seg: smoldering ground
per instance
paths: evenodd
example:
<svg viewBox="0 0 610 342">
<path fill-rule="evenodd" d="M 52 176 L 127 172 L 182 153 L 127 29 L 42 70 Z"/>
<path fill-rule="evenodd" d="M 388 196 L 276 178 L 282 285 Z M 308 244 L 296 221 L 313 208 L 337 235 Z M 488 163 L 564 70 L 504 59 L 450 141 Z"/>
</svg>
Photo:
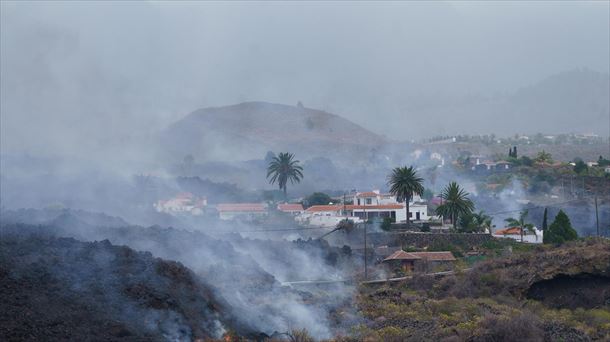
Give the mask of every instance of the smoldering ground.
<svg viewBox="0 0 610 342">
<path fill-rule="evenodd" d="M 359 264 L 341 249 L 330 246 L 322 241 L 270 241 L 242 238 L 237 234 L 224 235 L 224 239 L 213 238 L 201 232 L 192 232 L 170 228 L 126 226 L 119 220 L 103 215 L 96 215 L 80 211 L 50 210 L 33 210 L 7 211 L 2 213 L 3 231 L 10 229 L 26 232 L 36 232 L 47 235 L 72 237 L 84 241 L 91 241 L 107 239 L 114 244 L 130 246 L 136 250 L 149 251 L 156 257 L 179 261 L 197 274 L 201 282 L 211 289 L 221 299 L 227 303 L 225 310 L 233 317 L 236 330 L 245 334 L 259 332 L 269 334 L 304 328 L 317 338 L 328 338 L 340 332 L 346 333 L 347 326 L 359 319 L 354 312 L 344 309 L 341 315 L 344 320 L 339 325 L 335 310 L 351 300 L 354 288 L 349 286 L 337 286 L 320 291 L 310 292 L 282 286 L 281 282 L 299 280 L 347 278 Z M 8 227 L 14 222 L 35 223 L 40 226 Z M 225 229 L 236 229 L 229 226 Z"/>
</svg>

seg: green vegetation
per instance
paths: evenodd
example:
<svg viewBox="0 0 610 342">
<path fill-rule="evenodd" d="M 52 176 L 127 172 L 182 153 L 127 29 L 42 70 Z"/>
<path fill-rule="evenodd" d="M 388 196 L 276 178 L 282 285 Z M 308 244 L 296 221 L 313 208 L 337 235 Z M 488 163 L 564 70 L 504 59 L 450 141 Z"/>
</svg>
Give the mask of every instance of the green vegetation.
<svg viewBox="0 0 610 342">
<path fill-rule="evenodd" d="M 575 173 L 579 174 L 587 173 L 588 169 L 588 167 L 586 163 L 585 163 L 580 159 L 576 161 L 573 169 Z"/>
<path fill-rule="evenodd" d="M 454 228 L 456 230 L 458 220 L 461 216 L 470 215 L 474 209 L 474 204 L 468 197 L 469 193 L 462 189 L 460 187 L 456 182 L 452 182 L 441 192 L 441 198 L 443 199 L 443 203 L 437 207 L 436 212 L 439 215 L 450 218 Z"/>
<path fill-rule="evenodd" d="M 553 162 L 552 155 L 544 150 L 540 151 L 542 152 L 539 152 L 534 160 L 535 162 L 540 163 L 545 163 L 552 164 Z"/>
<path fill-rule="evenodd" d="M 303 176 L 303 168 L 299 165 L 299 161 L 294 159 L 294 155 L 291 153 L 286 153 L 282 152 L 277 156 L 272 157 L 267 169 L 267 179 L 269 179 L 270 184 L 278 183 L 280 190 L 284 190 L 284 199 L 287 200 L 287 184 L 289 180 L 292 184 L 299 183 Z"/>
<path fill-rule="evenodd" d="M 392 224 L 395 220 L 389 217 L 384 217 L 382 223 L 381 221 L 380 227 L 382 230 L 387 231 L 391 230 L 391 226 Z"/>
<path fill-rule="evenodd" d="M 353 341 L 557 341 L 610 340 L 610 307 L 601 296 L 590 295 L 585 299 L 575 298 L 574 302 L 558 305 L 564 298 L 560 292 L 556 297 L 550 296 L 542 301 L 528 299 L 528 292 L 534 284 L 542 279 L 551 279 L 562 274 L 592 273 L 603 274 L 610 256 L 610 242 L 591 240 L 573 242 L 560 247 L 538 246 L 532 251 L 506 257 L 487 260 L 476 264 L 471 271 L 464 271 L 445 277 L 416 276 L 403 282 L 376 287 L 361 287 L 357 301 L 360 312 L 371 323 L 363 323 L 352 330 Z M 572 284 L 565 284 L 561 291 L 573 291 Z M 597 298 L 594 304 L 582 306 L 593 298 Z"/>
<path fill-rule="evenodd" d="M 310 195 L 304 199 L 303 204 L 308 207 L 310 206 L 317 205 L 328 205 L 332 200 L 330 196 L 324 193 L 320 192 L 314 192 L 314 193 Z"/>
<path fill-rule="evenodd" d="M 548 212 L 548 208 L 547 210 L 546 206 L 543 214 L 543 218 L 542 229 L 545 234 L 548 228 L 548 222 L 547 224 L 548 218 L 547 220 Z"/>
<path fill-rule="evenodd" d="M 487 229 L 491 234 L 492 217 L 486 215 L 484 211 L 480 211 L 476 213 L 465 214 L 459 217 L 459 232 L 468 233 L 472 233 L 483 232 Z"/>
<path fill-rule="evenodd" d="M 578 237 L 577 232 L 572 228 L 571 223 L 568 216 L 561 209 L 556 216 L 553 222 L 548 229 L 544 232 L 543 242 L 546 244 L 559 244 L 563 243 L 567 241 L 576 240 Z"/>
<path fill-rule="evenodd" d="M 409 202 L 412 198 L 414 194 L 421 195 L 424 193 L 423 180 L 417 173 L 413 166 L 408 167 L 404 166 L 405 167 L 398 167 L 394 168 L 388 178 L 388 184 L 390 187 L 390 193 L 396 196 L 398 202 L 404 201 L 406 204 L 406 215 L 407 225 L 410 225 L 409 208 Z"/>
</svg>

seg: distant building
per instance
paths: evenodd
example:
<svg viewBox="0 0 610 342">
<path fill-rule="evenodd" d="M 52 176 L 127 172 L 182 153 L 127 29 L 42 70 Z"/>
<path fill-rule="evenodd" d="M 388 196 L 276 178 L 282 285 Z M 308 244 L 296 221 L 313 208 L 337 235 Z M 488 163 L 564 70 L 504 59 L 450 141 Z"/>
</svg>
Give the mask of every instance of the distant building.
<svg viewBox="0 0 610 342">
<path fill-rule="evenodd" d="M 232 220 L 236 219 L 247 220 L 252 220 L 264 217 L 268 215 L 267 205 L 264 203 L 222 203 L 218 204 L 216 208 L 219 214 L 219 218 L 223 220 Z"/>
<path fill-rule="evenodd" d="M 384 218 L 389 217 L 395 220 L 395 222 L 406 222 L 406 215 L 405 204 L 397 202 L 395 196 L 390 194 L 381 194 L 379 190 L 372 190 L 374 191 L 356 193 L 353 197 L 353 205 L 345 206 L 349 216 L 358 217 L 365 220 L 376 217 Z M 427 204 L 423 202 L 420 196 L 415 195 L 409 203 L 410 215 L 410 219 L 416 221 L 430 220 L 427 210 Z"/>
<path fill-rule="evenodd" d="M 405 273 L 410 273 L 417 269 L 427 271 L 435 269 L 441 266 L 449 266 L 457 260 L 450 251 L 430 252 L 406 252 L 402 250 L 398 250 L 383 260 L 383 262 L 389 264 L 392 268 L 401 270 Z"/>
<path fill-rule="evenodd" d="M 304 210 L 302 204 L 298 203 L 282 203 L 277 205 L 277 209 L 282 212 L 289 213 L 293 215 L 301 214 Z"/>
<path fill-rule="evenodd" d="M 207 205 L 207 200 L 205 197 L 199 198 L 188 192 L 183 192 L 178 194 L 173 198 L 166 200 L 158 200 L 153 206 L 157 211 L 173 215 L 184 214 L 188 214 L 196 216 L 203 214 L 203 210 Z"/>
</svg>

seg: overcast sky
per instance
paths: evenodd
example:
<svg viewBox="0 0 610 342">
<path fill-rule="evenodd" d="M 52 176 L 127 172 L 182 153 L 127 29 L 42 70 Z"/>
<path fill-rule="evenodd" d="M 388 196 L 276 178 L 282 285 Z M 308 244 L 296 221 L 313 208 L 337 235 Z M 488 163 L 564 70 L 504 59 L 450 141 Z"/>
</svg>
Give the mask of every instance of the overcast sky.
<svg viewBox="0 0 610 342">
<path fill-rule="evenodd" d="M 2 151 L 29 151 L 70 150 L 76 141 L 95 149 L 96 144 L 142 134 L 158 129 L 198 108 L 225 105 L 254 100 L 291 104 L 301 101 L 308 107 L 324 109 L 343 116 L 375 131 L 395 138 L 400 137 L 409 118 L 399 112 L 407 100 L 423 96 L 457 96 L 511 92 L 559 72 L 583 67 L 608 73 L 610 54 L 610 10 L 608 1 L 512 2 L 357 2 L 307 3 L 203 2 L 17 2 L 1 1 L 1 69 Z M 429 132 L 420 129 L 410 132 L 415 139 L 425 137 Z"/>
</svg>

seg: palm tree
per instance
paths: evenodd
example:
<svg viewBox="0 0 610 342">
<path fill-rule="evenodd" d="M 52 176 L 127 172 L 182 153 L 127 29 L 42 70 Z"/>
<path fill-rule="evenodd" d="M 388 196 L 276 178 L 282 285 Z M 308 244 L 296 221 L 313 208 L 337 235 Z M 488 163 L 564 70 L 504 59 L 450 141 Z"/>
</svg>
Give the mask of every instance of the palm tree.
<svg viewBox="0 0 610 342">
<path fill-rule="evenodd" d="M 299 160 L 294 160 L 294 154 L 285 152 L 273 157 L 270 162 L 267 169 L 267 178 L 270 184 L 278 183 L 280 190 L 283 189 L 284 195 L 284 199 L 287 200 L 287 184 L 289 180 L 291 184 L 299 183 L 303 176 L 303 169 L 299 164 Z"/>
<path fill-rule="evenodd" d="M 469 193 L 462 189 L 460 187 L 456 182 L 450 182 L 441 193 L 442 204 L 437 207 L 436 213 L 445 217 L 450 216 L 454 229 L 456 229 L 458 217 L 471 214 L 474 209 L 474 204 L 468 197 Z"/>
<path fill-rule="evenodd" d="M 390 187 L 390 193 L 396 196 L 397 201 L 400 202 L 405 201 L 406 205 L 406 218 L 407 226 L 410 226 L 409 211 L 409 203 L 415 193 L 420 196 L 424 193 L 423 179 L 418 176 L 416 171 L 412 166 L 408 167 L 404 166 L 405 167 L 397 167 L 393 169 L 391 174 L 388 177 L 388 184 Z"/>
<path fill-rule="evenodd" d="M 521 242 L 523 242 L 523 233 L 524 229 L 526 229 L 531 232 L 535 234 L 535 232 L 534 225 L 530 223 L 525 223 L 528 214 L 528 210 L 525 210 L 520 212 L 519 219 L 511 218 L 509 218 L 505 219 L 509 226 L 514 227 L 519 227 L 520 231 Z M 536 238 L 537 240 L 537 236 L 536 234 Z"/>
<path fill-rule="evenodd" d="M 492 217 L 488 215 L 483 211 L 482 210 L 477 213 L 473 213 L 473 218 L 475 223 L 478 228 L 482 228 L 483 230 L 487 229 L 488 230 L 490 234 L 492 234 L 491 230 L 492 226 Z"/>
</svg>

